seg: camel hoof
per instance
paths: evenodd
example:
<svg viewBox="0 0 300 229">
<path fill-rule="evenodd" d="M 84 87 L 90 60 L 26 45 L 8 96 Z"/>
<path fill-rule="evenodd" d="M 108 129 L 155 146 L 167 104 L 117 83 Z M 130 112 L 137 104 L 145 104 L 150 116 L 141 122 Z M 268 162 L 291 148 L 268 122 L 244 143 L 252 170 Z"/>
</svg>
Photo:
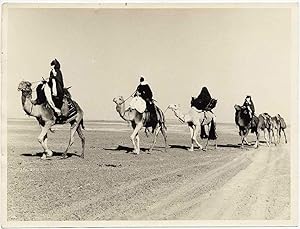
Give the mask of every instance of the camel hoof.
<svg viewBox="0 0 300 229">
<path fill-rule="evenodd" d="M 194 150 L 191 148 L 188 149 L 189 152 L 193 152 Z"/>
<path fill-rule="evenodd" d="M 47 155 L 45 156 L 49 157 L 52 157 L 53 155 L 53 153 L 50 149 L 48 152 L 47 150 Z"/>
<path fill-rule="evenodd" d="M 205 148 L 203 148 L 202 151 L 207 151 L 207 149 Z"/>
<path fill-rule="evenodd" d="M 84 159 L 84 154 L 81 154 L 80 158 Z"/>
<path fill-rule="evenodd" d="M 46 160 L 47 158 L 46 154 L 44 152 L 41 158 L 41 160 Z"/>
</svg>

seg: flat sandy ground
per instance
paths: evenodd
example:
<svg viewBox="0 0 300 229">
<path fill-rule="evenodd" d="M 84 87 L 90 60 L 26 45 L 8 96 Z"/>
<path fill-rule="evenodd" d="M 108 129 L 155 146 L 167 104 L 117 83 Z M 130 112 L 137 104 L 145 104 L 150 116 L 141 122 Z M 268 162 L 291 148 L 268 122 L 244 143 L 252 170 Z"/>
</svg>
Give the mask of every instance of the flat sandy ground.
<svg viewBox="0 0 300 229">
<path fill-rule="evenodd" d="M 69 131 L 66 126 L 54 128 L 56 133 L 50 133 L 48 144 L 55 153 L 51 160 L 40 160 L 41 148 L 37 140 L 40 131 L 36 121 L 28 121 L 8 121 L 8 175 L 7 211 L 8 221 L 83 220 L 176 220 L 239 219 L 243 220 L 290 219 L 290 190 L 290 144 L 281 143 L 277 148 L 273 145 L 269 149 L 263 142 L 258 150 L 248 147 L 244 149 L 239 148 L 240 139 L 237 128 L 233 125 L 217 125 L 219 149 L 214 149 L 213 141 L 206 152 L 199 150 L 192 152 L 186 151 L 190 143 L 188 127 L 178 124 L 168 125 L 168 142 L 170 146 L 166 154 L 163 149 L 164 145 L 160 134 L 156 148 L 150 155 L 148 151 L 153 136 L 148 138 L 142 132 L 141 141 L 142 151 L 140 155 L 131 154 L 132 146 L 129 138 L 131 130 L 126 123 L 102 122 L 86 122 L 86 157 L 82 159 L 76 155 L 80 154 L 80 138 L 76 135 L 75 142 L 70 151 L 69 158 L 64 160 L 59 159 L 67 144 Z M 252 133 L 248 140 L 255 140 Z"/>
</svg>

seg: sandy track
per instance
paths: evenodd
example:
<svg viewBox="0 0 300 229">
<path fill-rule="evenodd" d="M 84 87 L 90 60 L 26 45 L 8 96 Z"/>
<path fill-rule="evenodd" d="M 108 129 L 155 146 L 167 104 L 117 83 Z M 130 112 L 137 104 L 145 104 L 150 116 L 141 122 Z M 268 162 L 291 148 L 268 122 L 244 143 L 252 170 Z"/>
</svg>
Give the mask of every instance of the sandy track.
<svg viewBox="0 0 300 229">
<path fill-rule="evenodd" d="M 30 155 L 40 149 L 36 140 L 39 130 L 21 131 L 25 126 L 9 132 L 8 137 L 8 220 L 162 220 L 191 219 L 196 220 L 215 219 L 290 219 L 290 150 L 289 145 L 281 145 L 277 147 L 271 147 L 261 146 L 259 150 L 246 149 L 242 150 L 236 146 L 239 141 L 237 133 L 230 134 L 229 130 L 219 128 L 219 140 L 220 146 L 217 151 L 211 147 L 207 152 L 199 151 L 189 152 L 185 149 L 189 144 L 188 133 L 169 133 L 169 143 L 172 147 L 166 154 L 159 147 L 151 155 L 144 151 L 139 156 L 128 153 L 124 149 L 131 147 L 127 132 L 86 131 L 87 143 L 87 151 L 85 160 L 73 156 L 66 160 L 58 160 L 60 153 L 56 154 L 51 161 L 40 161 L 39 157 Z M 50 136 L 52 149 L 63 149 L 67 141 L 66 130 L 59 130 Z M 151 140 L 142 136 L 141 141 L 145 149 L 150 144 Z M 72 150 L 81 148 L 77 140 Z M 158 145 L 163 145 L 162 139 L 158 139 Z M 104 150 L 113 147 L 117 150 Z M 117 143 L 122 145 L 118 150 Z"/>
<path fill-rule="evenodd" d="M 285 147 L 281 147 L 280 151 L 274 148 L 257 150 L 247 153 L 252 162 L 247 168 L 239 173 L 221 188 L 218 190 L 209 192 L 204 196 L 193 200 L 191 205 L 196 206 L 187 211 L 183 218 L 196 219 L 238 219 L 251 220 L 274 219 L 289 219 L 290 213 L 290 171 L 288 166 L 289 157 L 289 153 Z"/>
</svg>

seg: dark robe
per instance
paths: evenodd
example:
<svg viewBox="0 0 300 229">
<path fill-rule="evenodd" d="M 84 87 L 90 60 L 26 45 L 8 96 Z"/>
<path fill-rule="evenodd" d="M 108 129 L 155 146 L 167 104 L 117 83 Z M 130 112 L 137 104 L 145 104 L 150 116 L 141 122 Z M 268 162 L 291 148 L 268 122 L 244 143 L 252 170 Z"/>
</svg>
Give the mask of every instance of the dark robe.
<svg viewBox="0 0 300 229">
<path fill-rule="evenodd" d="M 212 99 L 210 94 L 207 88 L 205 87 L 203 87 L 198 97 L 196 98 L 192 97 L 191 104 L 191 106 L 193 106 L 199 110 L 205 110 L 211 101 Z"/>
<path fill-rule="evenodd" d="M 254 115 L 255 111 L 254 103 L 253 102 L 251 98 L 250 100 L 250 104 L 245 100 L 244 104 L 243 105 L 243 106 L 248 107 L 249 106 L 252 111 L 252 115 Z"/>
<path fill-rule="evenodd" d="M 139 92 L 141 97 L 147 102 L 152 102 L 153 96 L 153 94 L 151 90 L 149 85 L 147 84 L 139 84 L 136 90 L 138 92 Z"/>
</svg>

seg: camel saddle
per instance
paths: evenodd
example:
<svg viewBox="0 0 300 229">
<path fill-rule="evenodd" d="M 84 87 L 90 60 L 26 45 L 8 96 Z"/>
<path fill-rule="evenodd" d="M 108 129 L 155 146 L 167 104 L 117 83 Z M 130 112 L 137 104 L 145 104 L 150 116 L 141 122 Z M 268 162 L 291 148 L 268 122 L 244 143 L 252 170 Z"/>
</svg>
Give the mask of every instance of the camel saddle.
<svg viewBox="0 0 300 229">
<path fill-rule="evenodd" d="M 60 107 L 62 114 L 62 116 L 58 117 L 56 116 L 57 120 L 56 122 L 59 123 L 63 123 L 68 119 L 72 117 L 77 114 L 77 110 L 73 100 L 72 100 L 70 92 L 69 93 L 68 88 L 64 88 L 64 92 L 63 97 L 61 102 L 60 100 L 58 105 L 57 98 L 53 96 L 52 97 L 53 101 L 58 108 L 60 104 L 62 106 Z M 44 91 L 44 87 L 43 87 L 46 82 L 47 81 L 43 81 L 42 83 L 37 86 L 36 90 L 37 94 L 37 98 L 35 102 L 36 105 L 40 105 L 46 103 L 48 103 Z M 54 112 L 55 115 L 57 114 Z M 49 107 L 51 107 L 50 104 Z"/>
</svg>

